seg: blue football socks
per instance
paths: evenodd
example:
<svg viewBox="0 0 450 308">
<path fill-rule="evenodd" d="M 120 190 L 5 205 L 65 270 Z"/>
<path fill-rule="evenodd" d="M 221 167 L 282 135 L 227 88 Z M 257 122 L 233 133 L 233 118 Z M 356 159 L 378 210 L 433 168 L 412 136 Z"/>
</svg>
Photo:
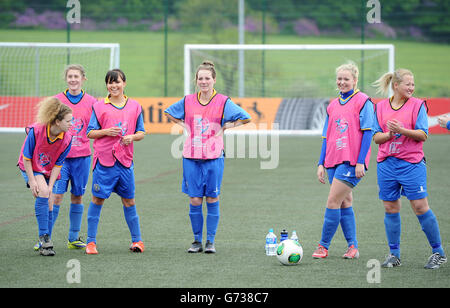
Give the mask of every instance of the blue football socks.
<svg viewBox="0 0 450 308">
<path fill-rule="evenodd" d="M 324 220 L 322 232 L 322 237 L 320 241 L 320 245 L 324 246 L 328 250 L 330 245 L 333 237 L 340 223 L 341 211 L 341 209 L 332 209 L 326 208 L 324 216 Z"/>
<path fill-rule="evenodd" d="M 48 233 L 50 238 L 51 238 L 53 226 L 54 225 L 53 220 L 53 209 L 51 212 L 49 209 L 48 214 Z"/>
<path fill-rule="evenodd" d="M 189 211 L 189 215 L 194 236 L 194 240 L 198 242 L 202 242 L 203 222 L 203 220 L 202 205 L 195 206 L 191 204 L 190 203 Z"/>
<path fill-rule="evenodd" d="M 39 233 L 39 237 L 45 234 L 49 234 L 49 211 L 48 198 L 37 197 L 35 201 L 35 215 L 37 220 Z"/>
<path fill-rule="evenodd" d="M 400 213 L 385 213 L 384 223 L 385 225 L 385 229 L 389 247 L 390 249 L 390 253 L 400 259 L 400 248 L 401 226 L 401 222 Z"/>
<path fill-rule="evenodd" d="M 356 235 L 356 224 L 355 217 L 353 209 L 353 207 L 349 207 L 347 208 L 341 208 L 341 213 L 340 222 L 344 235 L 345 239 L 347 240 L 348 246 L 349 247 L 353 245 L 354 245 L 355 248 L 358 248 L 358 243 Z"/>
<path fill-rule="evenodd" d="M 87 218 L 87 243 L 94 242 L 96 242 L 96 238 L 99 221 L 102 208 L 103 207 L 92 202 L 91 202 L 88 209 Z"/>
<path fill-rule="evenodd" d="M 207 203 L 207 219 L 206 223 L 207 233 L 207 240 L 214 244 L 214 241 L 216 233 L 218 226 L 220 215 L 219 205 L 219 201 L 212 203 Z"/>
<path fill-rule="evenodd" d="M 54 226 L 57 219 L 59 215 L 60 207 L 60 205 L 58 205 L 54 204 L 53 207 L 52 225 L 52 229 L 53 227 Z"/>
<path fill-rule="evenodd" d="M 422 215 L 417 215 L 417 217 L 424 233 L 425 233 L 429 243 L 432 248 L 432 252 L 434 253 L 438 252 L 440 255 L 445 256 L 444 250 L 441 245 L 441 240 L 439 227 L 438 222 L 434 214 L 430 208 L 427 212 Z"/>
<path fill-rule="evenodd" d="M 137 215 L 136 205 L 132 205 L 134 206 L 127 207 L 123 206 L 124 215 L 131 234 L 132 241 L 133 243 L 141 241 L 141 236 L 139 218 L 138 213 Z"/>
<path fill-rule="evenodd" d="M 69 242 L 73 242 L 79 238 L 79 234 L 81 227 L 83 213 L 84 209 L 84 205 L 82 204 L 72 204 L 71 202 L 70 206 L 69 215 L 70 225 L 69 229 L 68 238 Z"/>
</svg>

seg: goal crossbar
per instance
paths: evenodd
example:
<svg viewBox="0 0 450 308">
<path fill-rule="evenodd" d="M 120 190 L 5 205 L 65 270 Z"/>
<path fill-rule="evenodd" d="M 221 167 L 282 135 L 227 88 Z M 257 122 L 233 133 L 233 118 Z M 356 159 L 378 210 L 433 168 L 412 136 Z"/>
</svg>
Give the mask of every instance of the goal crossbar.
<svg viewBox="0 0 450 308">
<path fill-rule="evenodd" d="M 63 48 L 99 48 L 110 49 L 110 62 L 109 69 L 118 68 L 120 64 L 120 44 L 116 43 L 50 43 L 28 42 L 0 42 L 0 47 L 13 47 L 21 48 L 25 47 L 32 48 L 50 48 L 54 47 Z"/>
<path fill-rule="evenodd" d="M 389 72 L 395 71 L 395 52 L 394 45 L 390 44 L 184 44 L 184 94 L 187 95 L 191 93 L 191 78 L 193 67 L 193 63 L 191 59 L 193 51 L 203 50 L 226 51 L 226 50 L 235 51 L 295 51 L 299 50 L 308 51 L 347 51 L 360 51 L 379 50 L 386 51 L 388 59 L 387 68 Z M 320 135 L 321 131 L 316 129 L 312 130 L 288 130 L 284 129 L 278 130 L 254 131 L 246 129 L 228 133 L 233 134 L 262 134 L 291 135 Z M 245 64 L 241 58 L 237 69 L 236 74 L 242 77 Z M 239 86 L 243 87 L 243 80 L 240 80 Z M 240 58 L 244 54 L 238 53 Z M 243 94 L 243 91 L 238 92 Z"/>
<path fill-rule="evenodd" d="M 190 85 L 191 63 L 190 59 L 191 55 L 191 50 L 388 50 L 388 68 L 389 72 L 393 72 L 395 69 L 395 52 L 394 45 L 390 44 L 184 44 L 184 94 L 188 95 L 190 91 Z"/>
<path fill-rule="evenodd" d="M 57 64 L 60 70 L 61 62 L 61 54 L 53 51 L 62 51 L 67 54 L 67 60 L 63 60 L 69 64 L 70 58 L 77 59 L 75 63 L 79 63 L 86 67 L 93 65 L 93 71 L 90 73 L 101 74 L 105 71 L 120 67 L 120 44 L 116 43 L 58 43 L 36 42 L 0 42 L 0 66 L 3 65 L 5 70 L 6 64 L 11 64 L 13 70 L 8 71 L 9 75 L 5 74 L 0 76 L 1 86 L 3 87 L 0 92 L 0 132 L 23 132 L 23 122 L 28 120 L 32 112 L 30 108 L 36 98 L 49 95 L 46 88 L 42 86 L 41 80 L 45 74 L 50 74 L 46 80 L 50 80 L 54 83 L 57 77 L 54 68 Z M 9 92 L 8 86 L 13 85 L 13 90 L 16 83 L 15 76 L 20 76 L 20 74 L 29 71 L 27 82 L 33 87 L 38 90 L 34 93 L 16 91 Z M 99 89 L 97 79 L 93 78 L 90 84 L 92 89 Z M 19 65 L 19 70 L 13 60 L 16 54 Z M 43 75 L 41 69 L 47 67 L 51 68 Z M 18 114 L 19 117 L 11 119 L 14 114 Z M 23 55 L 27 57 L 25 61 L 20 57 Z M 97 58 L 93 59 L 90 55 L 97 55 Z M 89 58 L 88 63 L 82 62 Z M 8 80 L 13 81 L 5 85 Z M 55 54 L 58 59 L 54 58 Z"/>
</svg>

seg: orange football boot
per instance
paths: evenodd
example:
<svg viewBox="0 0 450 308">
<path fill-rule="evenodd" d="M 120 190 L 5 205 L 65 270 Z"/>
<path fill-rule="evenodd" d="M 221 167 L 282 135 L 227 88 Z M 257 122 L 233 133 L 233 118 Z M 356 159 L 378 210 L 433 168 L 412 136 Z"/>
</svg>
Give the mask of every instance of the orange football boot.
<svg viewBox="0 0 450 308">
<path fill-rule="evenodd" d="M 85 249 L 85 253 L 88 254 L 98 254 L 97 247 L 96 249 L 96 244 L 95 242 L 91 242 L 87 244 Z"/>
<path fill-rule="evenodd" d="M 346 253 L 343 256 L 344 259 L 355 259 L 359 258 L 359 252 L 357 248 L 353 245 L 351 245 L 348 249 Z"/>
<path fill-rule="evenodd" d="M 139 242 L 133 242 L 131 246 L 130 245 L 130 249 L 131 251 L 140 253 L 144 252 L 145 249 L 144 244 L 142 241 L 137 241 Z"/>
<path fill-rule="evenodd" d="M 320 258 L 326 258 L 328 255 L 328 250 L 323 246 L 319 244 L 316 250 L 314 252 L 312 256 L 312 257 L 317 259 Z"/>
</svg>

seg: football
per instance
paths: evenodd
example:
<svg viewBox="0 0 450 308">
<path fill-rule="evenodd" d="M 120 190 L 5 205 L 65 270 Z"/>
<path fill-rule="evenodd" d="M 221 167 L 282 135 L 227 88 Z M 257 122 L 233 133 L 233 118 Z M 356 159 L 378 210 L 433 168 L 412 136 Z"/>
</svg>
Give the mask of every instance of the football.
<svg viewBox="0 0 450 308">
<path fill-rule="evenodd" d="M 302 259 L 303 255 L 303 251 L 302 247 L 298 242 L 293 240 L 288 239 L 283 241 L 278 245 L 277 252 L 277 260 L 284 265 L 295 265 L 299 264 Z"/>
</svg>

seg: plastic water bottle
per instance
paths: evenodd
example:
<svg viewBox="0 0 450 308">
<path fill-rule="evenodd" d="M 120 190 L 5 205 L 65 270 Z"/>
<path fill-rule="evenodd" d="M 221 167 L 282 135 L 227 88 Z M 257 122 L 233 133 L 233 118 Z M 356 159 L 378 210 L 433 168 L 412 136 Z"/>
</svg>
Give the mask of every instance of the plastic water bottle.
<svg viewBox="0 0 450 308">
<path fill-rule="evenodd" d="M 276 255 L 277 245 L 277 236 L 273 233 L 273 229 L 270 229 L 268 234 L 266 236 L 266 242 L 265 247 L 266 255 L 270 256 L 274 256 Z"/>
<path fill-rule="evenodd" d="M 292 232 L 291 238 L 290 239 L 294 241 L 299 242 L 299 239 L 295 230 Z"/>
<path fill-rule="evenodd" d="M 284 229 L 283 229 L 280 234 L 280 243 L 285 240 L 288 239 L 288 232 Z"/>
</svg>

